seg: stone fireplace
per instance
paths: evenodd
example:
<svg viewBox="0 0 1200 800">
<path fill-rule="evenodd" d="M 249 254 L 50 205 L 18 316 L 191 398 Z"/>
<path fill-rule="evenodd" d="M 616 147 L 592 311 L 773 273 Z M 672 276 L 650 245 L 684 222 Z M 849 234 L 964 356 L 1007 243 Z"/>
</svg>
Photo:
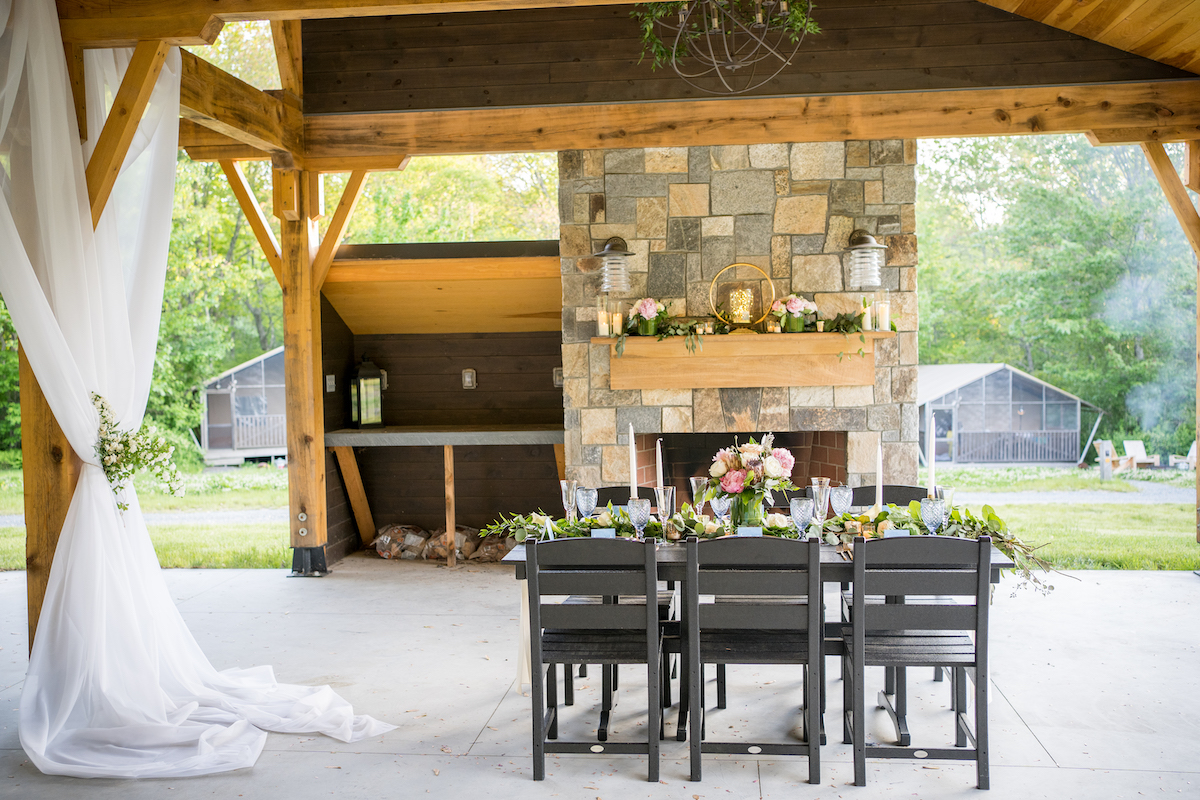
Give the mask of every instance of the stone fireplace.
<svg viewBox="0 0 1200 800">
<path fill-rule="evenodd" d="M 629 483 L 628 433 L 631 422 L 640 454 L 638 484 L 652 484 L 653 442 L 663 437 L 668 473 L 699 474 L 697 455 L 771 430 L 810 472 L 857 485 L 875 482 L 877 448 L 882 441 L 885 483 L 915 483 L 917 470 L 917 331 L 915 207 L 915 140 L 838 142 L 561 152 L 559 157 L 560 253 L 562 258 L 565 457 L 568 476 L 593 487 Z M 824 317 L 859 308 L 863 293 L 848 291 L 847 237 L 857 227 L 869 231 L 888 247 L 882 287 L 888 289 L 898 335 L 874 341 L 874 385 L 772 386 L 750 374 L 736 388 L 663 388 L 613 389 L 610 383 L 611 346 L 595 338 L 599 279 L 593 254 L 613 235 L 625 239 L 633 253 L 631 300 L 650 295 L 668 304 L 672 316 L 707 316 L 709 283 L 719 270 L 733 263 L 751 263 L 770 275 L 779 297 L 793 291 L 815 301 Z M 686 486 L 686 474 L 670 482 Z"/>
</svg>

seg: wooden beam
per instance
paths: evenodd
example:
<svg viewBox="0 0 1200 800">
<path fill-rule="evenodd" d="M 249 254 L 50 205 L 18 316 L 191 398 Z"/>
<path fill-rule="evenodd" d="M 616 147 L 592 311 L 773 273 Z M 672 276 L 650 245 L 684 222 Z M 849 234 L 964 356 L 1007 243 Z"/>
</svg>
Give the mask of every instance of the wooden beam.
<svg viewBox="0 0 1200 800">
<path fill-rule="evenodd" d="M 1131 127 L 1200 126 L 1200 94 L 1194 81 L 1085 86 L 781 98 L 748 98 L 555 107 L 454 110 L 311 116 L 305 119 L 307 154 L 310 158 L 399 154 L 415 155 L 701 145 L 1010 135 L 1077 132 Z"/>
<path fill-rule="evenodd" d="M 355 456 L 352 447 L 332 447 L 337 459 L 348 498 L 355 518 L 361 541 L 364 547 L 369 546 L 375 537 L 375 526 Z"/>
<path fill-rule="evenodd" d="M 26 544 L 26 561 L 28 644 L 31 650 L 59 536 L 77 483 L 82 464 L 53 416 L 23 350 L 19 350 L 19 374 Z"/>
<path fill-rule="evenodd" d="M 1197 258 L 1200 259 L 1200 215 L 1187 192 L 1183 182 L 1162 145 L 1157 143 L 1142 143 L 1142 148 L 1159 183 Z"/>
<path fill-rule="evenodd" d="M 561 260 L 555 256 L 535 257 L 412 259 L 395 260 L 389 259 L 335 259 L 325 280 L 325 284 L 375 282 L 471 281 L 530 279 L 559 279 L 561 275 Z"/>
<path fill-rule="evenodd" d="M 166 43 L 159 41 L 139 42 L 135 49 L 86 169 L 86 173 L 93 225 L 98 222 L 109 197 L 170 48 Z"/>
<path fill-rule="evenodd" d="M 299 156 L 304 152 L 302 115 L 297 107 L 252 86 L 188 52 L 183 51 L 180 103 L 181 116 L 239 142 L 275 155 Z"/>
<path fill-rule="evenodd" d="M 203 9 L 187 13 L 168 13 L 164 16 L 143 15 L 135 18 L 108 18 L 100 17 L 68 18 L 64 16 L 60 5 L 60 27 L 63 41 L 86 48 L 134 47 L 141 41 L 158 40 L 174 46 L 195 46 L 212 45 L 225 24 L 222 19 Z"/>
<path fill-rule="evenodd" d="M 79 134 L 81 141 L 87 141 L 87 124 L 85 78 L 85 71 L 83 55 L 83 48 L 68 42 L 64 42 L 66 61 Z"/>
<path fill-rule="evenodd" d="M 456 563 L 456 510 L 454 464 L 454 450 L 452 445 L 444 445 L 445 518 L 446 526 L 444 537 L 447 553 L 447 567 L 454 567 Z"/>
<path fill-rule="evenodd" d="M 1186 125 L 1188 126 L 1141 127 L 1113 129 L 1100 129 L 1087 131 L 1086 135 L 1090 143 L 1096 146 L 1121 145 L 1133 145 L 1145 142 L 1158 142 L 1162 143 L 1184 141 L 1200 137 L 1200 125 Z"/>
<path fill-rule="evenodd" d="M 305 156 L 303 163 L 305 169 L 323 173 L 338 173 L 351 172 L 355 170 L 364 170 L 369 172 L 380 171 L 396 171 L 403 170 L 408 164 L 411 158 L 406 154 L 381 155 L 360 157 L 350 156 L 342 156 L 326 158 L 313 158 Z"/>
<path fill-rule="evenodd" d="M 316 237 L 316 223 L 307 215 L 309 182 L 290 173 L 275 171 L 273 181 L 287 180 L 295 185 L 297 200 L 295 220 L 276 213 L 281 219 L 281 281 L 283 300 L 285 359 L 286 431 L 289 481 L 290 547 L 324 547 L 327 540 L 323 432 L 323 408 L 318 391 L 320 349 L 319 294 L 313 291 L 311 258 Z"/>
<path fill-rule="evenodd" d="M 1183 180 L 1186 187 L 1194 192 L 1200 192 L 1200 140 L 1190 140 L 1186 144 Z"/>
<path fill-rule="evenodd" d="M 337 207 L 319 247 L 313 263 L 313 281 L 315 290 L 319 291 L 327 276 L 334 259 L 335 254 L 343 239 L 355 207 L 362 193 L 367 175 L 366 170 L 355 170 L 350 174 Z"/>
<path fill-rule="evenodd" d="M 239 204 L 261 248 L 266 259 L 277 279 L 282 286 L 281 260 L 279 243 L 250 186 L 240 165 L 232 161 L 220 161 L 220 165 Z"/>
<path fill-rule="evenodd" d="M 271 22 L 272 36 L 283 90 L 291 93 L 298 98 L 303 98 L 302 46 L 301 35 L 301 23 L 297 20 L 277 20 Z"/>
</svg>

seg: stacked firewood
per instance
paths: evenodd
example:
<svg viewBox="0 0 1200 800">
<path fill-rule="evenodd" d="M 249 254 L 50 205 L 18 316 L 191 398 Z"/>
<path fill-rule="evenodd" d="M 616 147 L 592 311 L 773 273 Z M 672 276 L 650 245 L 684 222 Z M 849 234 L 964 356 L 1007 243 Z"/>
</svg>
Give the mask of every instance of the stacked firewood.
<svg viewBox="0 0 1200 800">
<path fill-rule="evenodd" d="M 430 532 L 412 525 L 388 524 L 379 528 L 373 545 L 378 555 L 383 558 L 445 560 L 448 556 L 444 528 Z M 480 538 L 478 529 L 459 525 L 455 529 L 455 544 L 456 558 L 486 562 L 500 561 L 516 544 L 512 538 L 503 539 L 496 537 Z"/>
</svg>

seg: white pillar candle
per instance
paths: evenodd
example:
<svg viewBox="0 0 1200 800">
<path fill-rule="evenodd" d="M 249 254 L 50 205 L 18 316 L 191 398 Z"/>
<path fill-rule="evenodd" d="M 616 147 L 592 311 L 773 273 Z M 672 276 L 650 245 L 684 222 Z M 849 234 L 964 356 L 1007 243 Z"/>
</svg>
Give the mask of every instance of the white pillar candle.
<svg viewBox="0 0 1200 800">
<path fill-rule="evenodd" d="M 886 300 L 880 300 L 876 306 L 875 330 L 891 331 L 890 308 L 890 301 Z"/>
<path fill-rule="evenodd" d="M 635 445 L 635 440 L 633 424 L 629 423 L 629 470 L 630 492 L 630 498 L 633 499 L 637 497 L 637 463 Z"/>
<path fill-rule="evenodd" d="M 664 479 L 664 475 L 662 451 L 662 444 L 663 440 L 659 438 L 656 444 L 656 485 L 659 489 L 665 486 Z"/>
<path fill-rule="evenodd" d="M 875 504 L 874 516 L 877 516 L 882 511 L 883 477 L 883 466 L 882 443 L 881 439 L 877 446 L 876 492 L 875 496 L 876 500 Z"/>
<path fill-rule="evenodd" d="M 609 337 L 609 323 L 610 321 L 607 312 L 605 312 L 598 315 L 597 324 L 597 337 Z"/>
</svg>

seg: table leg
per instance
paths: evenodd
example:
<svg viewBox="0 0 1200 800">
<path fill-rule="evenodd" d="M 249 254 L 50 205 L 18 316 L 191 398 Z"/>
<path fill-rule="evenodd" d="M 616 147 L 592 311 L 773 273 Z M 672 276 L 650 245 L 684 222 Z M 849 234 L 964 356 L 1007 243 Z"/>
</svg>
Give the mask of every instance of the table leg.
<svg viewBox="0 0 1200 800">
<path fill-rule="evenodd" d="M 456 564 L 455 548 L 456 536 L 455 494 L 454 483 L 454 457 L 452 445 L 444 445 L 445 500 L 446 510 L 446 531 L 445 535 L 447 551 L 447 566 L 453 568 Z"/>
<path fill-rule="evenodd" d="M 529 604 L 528 583 L 522 579 L 520 583 L 521 599 L 521 609 L 518 622 L 520 631 L 519 640 L 519 650 L 517 664 L 517 671 L 518 693 L 522 685 L 531 684 L 532 677 L 531 672 L 531 645 L 529 625 Z"/>
</svg>

